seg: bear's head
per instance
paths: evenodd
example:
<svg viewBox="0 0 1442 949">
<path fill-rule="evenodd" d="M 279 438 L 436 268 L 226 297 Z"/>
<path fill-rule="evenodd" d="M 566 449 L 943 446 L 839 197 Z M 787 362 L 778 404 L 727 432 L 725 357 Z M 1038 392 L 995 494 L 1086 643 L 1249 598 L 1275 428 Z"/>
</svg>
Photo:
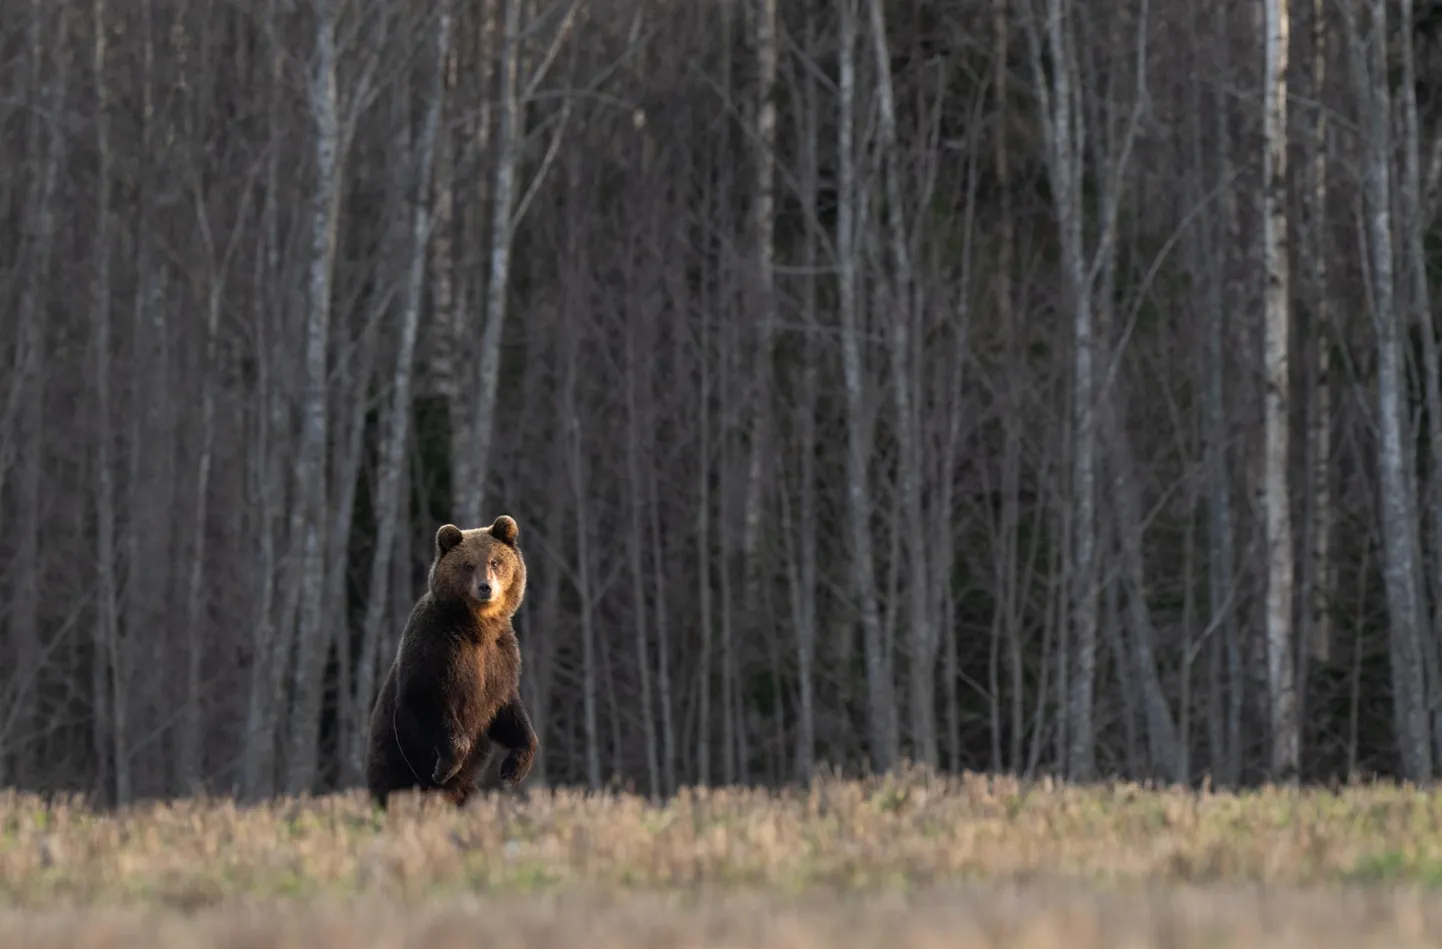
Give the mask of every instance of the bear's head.
<svg viewBox="0 0 1442 949">
<path fill-rule="evenodd" d="M 526 565 L 516 542 L 518 527 L 513 517 L 501 515 L 488 527 L 463 530 L 451 524 L 444 525 L 436 532 L 434 558 L 429 574 L 428 584 L 431 594 L 438 599 L 462 601 L 478 614 L 487 618 L 510 617 L 516 612 L 524 596 L 526 581 Z"/>
</svg>

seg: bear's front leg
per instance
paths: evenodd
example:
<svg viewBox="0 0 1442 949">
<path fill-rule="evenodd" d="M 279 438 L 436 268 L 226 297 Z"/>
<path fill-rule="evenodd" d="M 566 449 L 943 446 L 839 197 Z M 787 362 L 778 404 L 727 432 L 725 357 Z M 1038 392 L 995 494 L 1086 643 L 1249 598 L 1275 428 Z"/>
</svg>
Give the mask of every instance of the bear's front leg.
<svg viewBox="0 0 1442 949">
<path fill-rule="evenodd" d="M 463 734 L 456 733 L 452 735 L 436 749 L 436 760 L 431 780 L 438 786 L 443 786 L 453 778 L 462 768 L 471 749 L 471 740 Z"/>
<path fill-rule="evenodd" d="M 532 767 L 538 746 L 538 740 L 519 694 L 514 694 L 500 710 L 488 730 L 488 736 L 497 743 L 508 748 L 509 753 L 501 764 L 499 776 L 505 786 L 512 787 L 523 781 Z"/>
</svg>

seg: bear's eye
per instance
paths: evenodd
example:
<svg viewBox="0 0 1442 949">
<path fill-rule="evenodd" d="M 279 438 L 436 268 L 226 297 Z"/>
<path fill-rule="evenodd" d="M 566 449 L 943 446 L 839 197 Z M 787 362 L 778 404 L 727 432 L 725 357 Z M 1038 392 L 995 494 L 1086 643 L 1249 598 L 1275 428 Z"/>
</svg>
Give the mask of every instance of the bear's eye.
<svg viewBox="0 0 1442 949">
<path fill-rule="evenodd" d="M 469 562 L 463 563 L 463 569 L 467 572 L 473 572 L 475 568 L 474 564 Z"/>
<path fill-rule="evenodd" d="M 490 566 L 494 569 L 499 569 L 501 562 L 499 558 L 493 558 L 490 562 Z"/>
</svg>

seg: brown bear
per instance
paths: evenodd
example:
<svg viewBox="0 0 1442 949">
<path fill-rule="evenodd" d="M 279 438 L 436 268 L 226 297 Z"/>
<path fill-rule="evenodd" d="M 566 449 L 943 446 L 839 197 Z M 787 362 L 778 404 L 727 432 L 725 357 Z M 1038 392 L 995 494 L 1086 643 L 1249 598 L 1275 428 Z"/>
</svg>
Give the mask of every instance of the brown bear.
<svg viewBox="0 0 1442 949">
<path fill-rule="evenodd" d="M 494 743 L 509 750 L 499 769 L 502 786 L 513 787 L 527 776 L 539 744 L 519 693 L 521 657 L 512 619 L 525 594 L 526 564 L 517 543 L 518 527 L 514 518 L 502 514 L 489 527 L 463 530 L 449 523 L 437 529 L 427 591 L 413 607 L 392 664 L 372 708 L 366 769 L 368 787 L 374 801 L 384 810 L 390 793 L 414 788 L 443 794 L 459 807 L 479 788 L 479 777 Z"/>
</svg>

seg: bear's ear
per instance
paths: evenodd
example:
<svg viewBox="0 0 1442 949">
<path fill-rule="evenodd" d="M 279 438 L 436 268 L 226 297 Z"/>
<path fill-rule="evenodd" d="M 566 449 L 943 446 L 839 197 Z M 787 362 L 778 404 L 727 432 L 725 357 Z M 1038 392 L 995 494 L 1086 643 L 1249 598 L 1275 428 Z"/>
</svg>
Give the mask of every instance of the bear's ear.
<svg viewBox="0 0 1442 949">
<path fill-rule="evenodd" d="M 494 522 L 488 530 L 496 538 L 509 545 L 514 545 L 518 534 L 518 526 L 515 520 L 507 515 L 501 515 Z"/>
<path fill-rule="evenodd" d="M 443 555 L 451 550 L 463 540 L 463 532 L 453 524 L 447 524 L 439 528 L 435 537 L 436 553 L 438 557 Z"/>
</svg>

